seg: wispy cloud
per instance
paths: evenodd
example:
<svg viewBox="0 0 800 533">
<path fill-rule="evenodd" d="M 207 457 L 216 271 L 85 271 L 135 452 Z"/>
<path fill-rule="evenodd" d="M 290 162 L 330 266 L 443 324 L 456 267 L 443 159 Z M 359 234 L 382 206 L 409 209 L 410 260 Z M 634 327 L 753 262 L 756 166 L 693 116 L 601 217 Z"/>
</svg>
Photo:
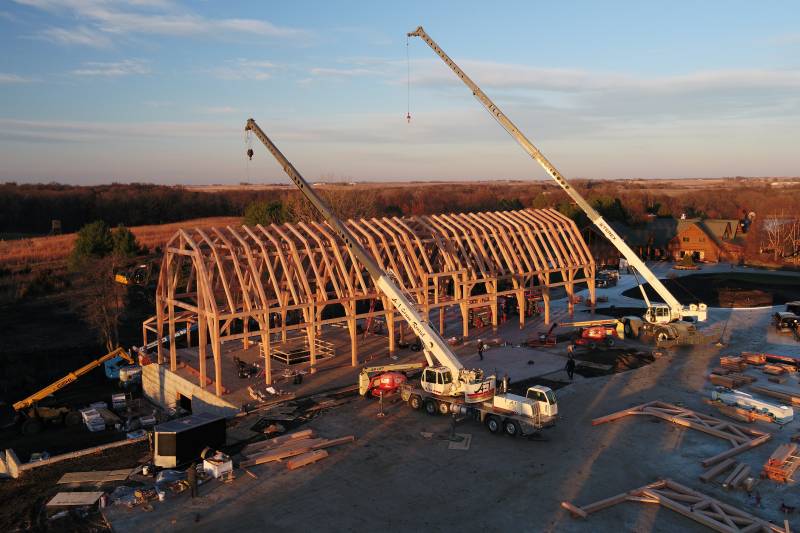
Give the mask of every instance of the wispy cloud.
<svg viewBox="0 0 800 533">
<path fill-rule="evenodd" d="M 16 74 L 4 73 L 0 72 L 0 84 L 10 84 L 27 83 L 33 81 L 31 78 L 20 76 Z"/>
<path fill-rule="evenodd" d="M 43 30 L 39 33 L 39 37 L 55 43 L 69 45 L 81 45 L 102 48 L 110 46 L 112 42 L 109 35 L 98 30 L 92 29 L 86 26 L 80 26 L 70 29 L 54 27 Z"/>
<path fill-rule="evenodd" d="M 21 4 L 80 21 L 81 25 L 76 28 L 55 28 L 42 32 L 39 36 L 67 44 L 81 44 L 97 46 L 97 34 L 90 38 L 89 33 L 105 34 L 107 39 L 113 36 L 136 34 L 151 34 L 171 36 L 229 37 L 244 33 L 252 37 L 296 39 L 302 41 L 311 37 L 311 33 L 303 29 L 280 26 L 264 19 L 234 18 L 217 19 L 203 16 L 176 2 L 165 0 L 13 0 Z"/>
<path fill-rule="evenodd" d="M 144 61 L 135 59 L 127 59 L 116 62 L 90 62 L 84 63 L 82 68 L 71 71 L 73 75 L 77 76 L 94 77 L 92 76 L 103 77 L 117 77 L 133 75 L 142 75 L 150 73 L 150 68 Z"/>
<path fill-rule="evenodd" d="M 237 59 L 227 60 L 224 65 L 214 69 L 210 72 L 217 78 L 227 80 L 255 80 L 257 81 L 266 80 L 272 77 L 273 72 L 277 67 L 276 63 L 266 60 L 255 60 L 240 58 Z"/>
<path fill-rule="evenodd" d="M 382 74 L 380 71 L 372 69 L 360 68 L 331 68 L 317 67 L 310 70 L 310 75 L 317 77 L 351 78 L 353 77 L 373 75 L 378 75 Z"/>
</svg>

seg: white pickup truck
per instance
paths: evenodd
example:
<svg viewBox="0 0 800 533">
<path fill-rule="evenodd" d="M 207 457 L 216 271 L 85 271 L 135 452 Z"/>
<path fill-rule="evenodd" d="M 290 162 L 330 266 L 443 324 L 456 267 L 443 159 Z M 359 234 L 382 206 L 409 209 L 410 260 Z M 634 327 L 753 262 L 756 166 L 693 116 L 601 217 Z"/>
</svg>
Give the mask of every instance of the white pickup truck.
<svg viewBox="0 0 800 533">
<path fill-rule="evenodd" d="M 711 400 L 722 402 L 727 405 L 754 411 L 765 414 L 771 417 L 775 423 L 782 425 L 793 421 L 793 407 L 782 405 L 777 405 L 764 401 L 755 398 L 751 395 L 744 392 L 723 387 L 716 387 L 711 393 Z"/>
</svg>

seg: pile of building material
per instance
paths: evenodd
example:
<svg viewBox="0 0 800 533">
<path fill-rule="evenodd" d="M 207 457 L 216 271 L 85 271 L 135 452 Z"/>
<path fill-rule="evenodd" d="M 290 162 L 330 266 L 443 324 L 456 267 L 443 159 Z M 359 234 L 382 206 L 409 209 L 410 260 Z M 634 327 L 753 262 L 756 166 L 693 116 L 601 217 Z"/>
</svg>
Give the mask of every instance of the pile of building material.
<svg viewBox="0 0 800 533">
<path fill-rule="evenodd" d="M 750 476 L 751 470 L 750 466 L 744 463 L 740 463 L 736 462 L 732 459 L 727 459 L 713 467 L 700 476 L 699 479 L 705 483 L 712 481 L 722 474 L 730 470 L 730 472 L 721 483 L 723 488 L 730 490 L 740 488 L 750 492 L 758 480 Z"/>
<path fill-rule="evenodd" d="M 746 352 L 742 352 L 741 356 L 744 361 L 748 364 L 756 366 L 766 364 L 767 360 L 766 358 L 766 354 L 762 353 Z"/>
<path fill-rule="evenodd" d="M 115 411 L 124 410 L 127 406 L 127 398 L 125 393 L 120 393 L 116 394 L 113 394 L 111 398 L 112 402 L 112 407 Z"/>
<path fill-rule="evenodd" d="M 658 504 L 712 529 L 723 532 L 744 531 L 754 531 L 778 533 L 790 533 L 788 521 L 785 522 L 783 527 L 773 524 L 730 505 L 668 479 L 665 479 L 591 504 L 579 507 L 569 502 L 562 502 L 562 507 L 569 511 L 574 517 L 587 518 L 589 514 L 628 501 Z"/>
<path fill-rule="evenodd" d="M 287 468 L 292 470 L 323 459 L 329 455 L 322 449 L 352 442 L 356 439 L 353 435 L 332 439 L 316 437 L 312 429 L 308 429 L 251 444 L 245 447 L 241 453 L 247 458 L 239 463 L 240 468 L 292 458 L 287 463 Z"/>
<path fill-rule="evenodd" d="M 721 402 L 708 399 L 704 399 L 705 403 L 714 407 L 720 411 L 724 415 L 728 417 L 742 422 L 751 423 L 758 421 L 768 423 L 773 423 L 773 418 L 767 414 L 765 414 L 751 409 L 747 409 L 740 407 L 727 405 Z"/>
<path fill-rule="evenodd" d="M 783 365 L 773 364 L 766 364 L 761 369 L 764 373 L 772 375 L 779 375 L 785 373 L 786 371 Z"/>
<path fill-rule="evenodd" d="M 800 466 L 800 458 L 797 454 L 797 443 L 781 444 L 772 454 L 764 466 L 762 473 L 767 478 L 780 483 L 791 483 L 795 481 L 793 476 L 795 472 Z"/>
<path fill-rule="evenodd" d="M 800 396 L 787 391 L 783 391 L 759 386 L 751 386 L 750 389 L 754 392 L 779 399 L 789 404 L 800 405 Z"/>
<path fill-rule="evenodd" d="M 756 378 L 737 373 L 730 373 L 726 375 L 720 375 L 713 373 L 708 376 L 708 380 L 714 385 L 726 387 L 731 389 L 740 387 L 756 381 Z"/>
<path fill-rule="evenodd" d="M 105 420 L 97 410 L 93 408 L 88 408 L 80 411 L 84 423 L 91 433 L 105 430 L 106 426 Z"/>
<path fill-rule="evenodd" d="M 742 372 L 746 367 L 747 363 L 742 357 L 736 356 L 724 356 L 720 357 L 720 367 L 727 369 L 738 372 Z"/>
</svg>

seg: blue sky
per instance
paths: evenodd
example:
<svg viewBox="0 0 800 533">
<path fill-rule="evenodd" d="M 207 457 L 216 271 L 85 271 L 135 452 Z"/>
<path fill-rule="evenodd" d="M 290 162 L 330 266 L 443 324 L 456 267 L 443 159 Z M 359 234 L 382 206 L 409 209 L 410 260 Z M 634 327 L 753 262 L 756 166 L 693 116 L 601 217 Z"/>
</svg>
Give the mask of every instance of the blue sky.
<svg viewBox="0 0 800 533">
<path fill-rule="evenodd" d="M 286 180 L 278 167 L 260 145 L 252 162 L 245 162 L 242 126 L 252 115 L 308 179 L 339 180 L 544 178 L 544 172 L 522 152 L 424 43 L 412 38 L 407 54 L 405 33 L 421 24 L 568 177 L 609 178 L 639 177 L 800 176 L 800 10 L 795 2 L 279 2 L 136 0 L 3 0 L 0 9 L 0 180 L 25 182 L 56 181 L 81 184 L 133 181 L 168 183 L 230 183 Z M 411 124 L 405 122 L 409 65 L 411 82 Z"/>
</svg>

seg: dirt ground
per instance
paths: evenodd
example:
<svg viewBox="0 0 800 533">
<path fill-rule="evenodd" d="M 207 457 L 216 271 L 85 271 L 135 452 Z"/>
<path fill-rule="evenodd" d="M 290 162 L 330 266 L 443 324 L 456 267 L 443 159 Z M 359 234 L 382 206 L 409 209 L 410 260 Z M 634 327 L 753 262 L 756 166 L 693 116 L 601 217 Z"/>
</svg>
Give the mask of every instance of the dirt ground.
<svg viewBox="0 0 800 533">
<path fill-rule="evenodd" d="M 233 484 L 213 482 L 201 487 L 201 497 L 192 501 L 186 493 L 170 495 L 165 502 L 155 502 L 151 511 L 114 506 L 103 511 L 114 531 L 247 531 L 267 528 L 273 531 L 360 531 L 377 528 L 394 531 L 460 531 L 511 530 L 558 532 L 641 532 L 708 531 L 685 517 L 653 504 L 625 503 L 591 515 L 588 520 L 576 520 L 560 507 L 562 500 L 584 505 L 667 477 L 765 519 L 780 523 L 787 517 L 794 528 L 800 528 L 800 513 L 784 516 L 780 510 L 781 503 L 800 508 L 800 497 L 795 486 L 783 486 L 764 480 L 756 487 L 761 497 L 760 505 L 742 491 L 726 491 L 717 483 L 701 484 L 701 460 L 731 448 L 726 441 L 655 419 L 632 417 L 595 427 L 590 424 L 593 418 L 656 399 L 720 417 L 717 411 L 703 402 L 711 390 L 705 376 L 718 364 L 718 357 L 747 350 L 800 355 L 800 345 L 768 328 L 773 309 L 713 309 L 709 311 L 709 327 L 724 327 L 723 346 L 709 345 L 669 350 L 649 363 L 633 370 L 588 378 L 577 375 L 572 383 L 554 362 L 551 371 L 535 379 L 556 389 L 560 418 L 557 425 L 533 440 L 495 436 L 473 421 L 458 422 L 455 432 L 472 436 L 469 450 L 448 449 L 451 419 L 428 416 L 401 403 L 386 402 L 385 417 L 379 418 L 377 402 L 358 399 L 324 411 L 304 425 L 329 438 L 355 434 L 357 442 L 330 449 L 328 459 L 292 472 L 279 463 L 250 468 L 257 480 L 239 470 Z M 759 425 L 774 435 L 768 443 L 735 457 L 758 472 L 772 451 L 800 430 L 800 418 L 780 430 L 775 425 Z M 590 362 L 611 365 L 633 353 L 650 353 L 643 345 L 623 345 L 583 357 Z M 8 531 L 28 525 L 44 530 L 57 527 L 26 507 L 25 521 L 2 521 Z M 614 291 L 602 291 L 619 307 L 635 305 L 635 301 L 618 295 L 634 282 L 625 278 Z M 485 363 L 503 371 L 502 361 L 514 347 L 487 350 Z M 77 531 L 103 527 L 95 518 L 65 522 Z M 40 491 L 53 491 L 57 475 L 44 473 L 34 486 Z M 97 463 L 92 467 L 106 470 L 139 458 L 135 455 Z M 566 342 L 547 350 L 553 360 L 566 355 Z M 477 354 L 466 353 L 460 357 L 467 367 L 479 364 Z M 15 493 L 5 482 L 0 482 L 0 501 Z M 541 326 L 531 323 L 518 337 L 528 337 Z M 796 376 L 784 385 L 800 390 Z M 91 469 L 82 463 L 63 471 Z M 25 501 L 42 504 L 27 491 Z M 529 384 L 521 380 L 515 384 L 520 390 Z"/>
<path fill-rule="evenodd" d="M 20 479 L 8 479 L 0 481 L 0 502 L 4 502 L 0 507 L 0 530 L 5 532 L 24 531 L 46 531 L 57 532 L 84 531 L 89 532 L 110 530 L 107 524 L 96 508 L 84 517 L 75 514 L 55 520 L 49 520 L 45 505 L 58 491 L 70 491 L 113 490 L 115 484 L 103 484 L 99 490 L 92 485 L 58 485 L 57 481 L 66 473 L 71 472 L 97 470 L 111 470 L 137 466 L 138 462 L 147 452 L 147 443 L 138 443 L 87 456 L 28 471 Z"/>
</svg>

